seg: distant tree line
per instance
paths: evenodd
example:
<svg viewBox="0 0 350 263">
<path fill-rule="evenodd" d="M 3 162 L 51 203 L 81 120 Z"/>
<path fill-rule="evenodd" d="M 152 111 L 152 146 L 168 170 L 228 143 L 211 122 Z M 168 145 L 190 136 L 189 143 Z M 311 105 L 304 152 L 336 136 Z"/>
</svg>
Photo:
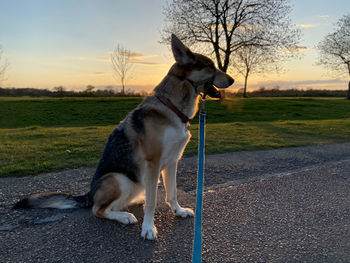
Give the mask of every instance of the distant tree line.
<svg viewBox="0 0 350 263">
<path fill-rule="evenodd" d="M 118 92 L 112 89 L 103 89 L 105 90 L 97 89 L 95 90 L 95 86 L 88 85 L 84 91 L 71 91 L 65 90 L 65 88 L 61 86 L 56 87 L 51 90 L 46 89 L 26 88 L 0 88 L 0 96 L 7 97 L 19 97 L 23 96 L 36 97 L 139 97 L 146 96 L 148 92 L 138 92 L 128 91 L 128 90 L 123 93 L 122 91 Z"/>
<path fill-rule="evenodd" d="M 281 89 L 278 87 L 271 88 L 261 87 L 260 88 L 249 92 L 247 92 L 247 97 L 346 97 L 347 93 L 347 90 L 338 90 L 304 89 Z M 236 92 L 228 92 L 226 97 L 244 97 L 244 89 L 240 89 Z"/>
<path fill-rule="evenodd" d="M 149 93 L 144 91 L 136 92 L 126 91 L 123 95 L 122 91 L 117 92 L 112 89 L 108 89 L 100 90 L 101 89 L 94 90 L 94 86 L 88 85 L 84 91 L 67 91 L 61 86 L 55 87 L 53 91 L 46 89 L 24 88 L 0 88 L 0 97 L 20 97 L 24 96 L 35 97 L 143 97 L 149 95 Z M 247 92 L 247 97 L 346 97 L 348 91 L 344 90 L 332 90 L 310 89 L 280 89 L 280 87 L 269 88 L 261 87 L 258 89 Z M 227 92 L 227 97 L 243 97 L 244 93 L 244 89 L 240 89 L 236 92 Z"/>
</svg>

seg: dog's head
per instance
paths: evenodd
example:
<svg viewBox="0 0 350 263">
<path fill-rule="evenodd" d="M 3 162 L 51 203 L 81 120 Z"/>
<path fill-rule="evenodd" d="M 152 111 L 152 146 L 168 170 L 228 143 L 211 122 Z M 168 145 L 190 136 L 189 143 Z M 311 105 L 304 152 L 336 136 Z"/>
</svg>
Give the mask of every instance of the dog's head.
<svg viewBox="0 0 350 263">
<path fill-rule="evenodd" d="M 234 83 L 234 79 L 227 74 L 220 70 L 216 68 L 214 62 L 207 57 L 200 54 L 194 53 L 187 47 L 172 33 L 171 41 L 171 45 L 173 54 L 176 61 L 175 67 L 176 69 L 174 73 L 176 75 L 180 78 L 184 79 L 190 82 L 192 86 L 196 87 L 197 93 L 203 93 L 213 98 L 221 98 L 220 91 L 216 88 L 223 89 L 228 87 Z"/>
</svg>

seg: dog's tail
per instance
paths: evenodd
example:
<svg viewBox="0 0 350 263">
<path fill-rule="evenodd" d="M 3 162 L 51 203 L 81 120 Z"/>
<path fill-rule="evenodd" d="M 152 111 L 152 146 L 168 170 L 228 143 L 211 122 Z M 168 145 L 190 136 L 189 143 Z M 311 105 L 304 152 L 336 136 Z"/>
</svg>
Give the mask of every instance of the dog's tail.
<svg viewBox="0 0 350 263">
<path fill-rule="evenodd" d="M 29 197 L 23 199 L 16 203 L 13 207 L 14 209 L 25 208 L 49 208 L 64 209 L 75 208 L 92 207 L 93 203 L 89 193 L 79 196 L 73 196 L 67 193 L 44 193 L 42 194 L 36 194 Z"/>
</svg>

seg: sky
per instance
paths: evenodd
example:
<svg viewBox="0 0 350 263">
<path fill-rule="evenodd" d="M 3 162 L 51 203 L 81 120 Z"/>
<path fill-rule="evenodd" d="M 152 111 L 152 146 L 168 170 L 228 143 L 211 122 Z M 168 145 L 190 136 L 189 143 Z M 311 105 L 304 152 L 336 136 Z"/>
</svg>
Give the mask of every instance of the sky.
<svg viewBox="0 0 350 263">
<path fill-rule="evenodd" d="M 160 35 L 164 21 L 163 8 L 166 0 L 99 0 L 49 0 L 0 0 L 1 5 L 0 14 L 0 44 L 4 52 L 3 56 L 10 64 L 6 76 L 6 80 L 0 83 L 4 87 L 31 88 L 44 88 L 51 89 L 58 86 L 62 86 L 69 90 L 83 89 L 88 85 L 93 85 L 100 88 L 121 84 L 113 77 L 109 54 L 121 43 L 137 55 L 131 76 L 127 81 L 127 85 L 130 89 L 143 90 L 150 90 L 160 82 L 174 62 L 169 47 L 159 43 Z M 327 34 L 334 30 L 334 24 L 344 15 L 350 13 L 350 0 L 290 0 L 293 9 L 291 15 L 292 22 L 302 31 L 302 39 L 300 45 L 308 48 L 302 51 L 302 58 L 290 60 L 284 63 L 284 71 L 279 74 L 268 74 L 252 76 L 249 80 L 250 88 L 278 86 L 282 88 L 316 88 L 347 89 L 346 79 L 331 74 L 321 66 L 316 65 L 317 53 L 314 47 Z M 235 75 L 236 83 L 231 87 L 235 90 L 242 87 L 242 76 Z"/>
</svg>

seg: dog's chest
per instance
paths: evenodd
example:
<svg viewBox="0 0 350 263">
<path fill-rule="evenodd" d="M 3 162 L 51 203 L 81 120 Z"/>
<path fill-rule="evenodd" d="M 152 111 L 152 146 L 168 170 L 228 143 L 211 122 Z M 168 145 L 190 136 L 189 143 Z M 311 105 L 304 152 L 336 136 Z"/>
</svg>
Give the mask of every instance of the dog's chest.
<svg viewBox="0 0 350 263">
<path fill-rule="evenodd" d="M 170 163 L 178 160 L 181 156 L 183 152 L 185 147 L 191 136 L 191 135 L 187 127 L 188 126 L 183 125 L 182 127 L 176 127 L 178 128 L 171 127 L 167 128 L 164 133 L 163 146 L 163 152 L 161 160 L 162 165 L 165 166 Z"/>
</svg>

